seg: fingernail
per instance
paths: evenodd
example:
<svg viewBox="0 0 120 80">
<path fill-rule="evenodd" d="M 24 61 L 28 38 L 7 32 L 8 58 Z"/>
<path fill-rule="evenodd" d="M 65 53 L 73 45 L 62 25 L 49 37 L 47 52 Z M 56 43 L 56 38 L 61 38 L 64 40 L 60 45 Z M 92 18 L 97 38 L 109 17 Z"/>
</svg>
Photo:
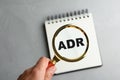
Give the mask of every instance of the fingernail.
<svg viewBox="0 0 120 80">
<path fill-rule="evenodd" d="M 56 70 L 56 67 L 54 66 L 52 66 L 48 68 L 50 74 L 51 72 L 53 75 Z"/>
<path fill-rule="evenodd" d="M 54 66 L 54 64 L 50 61 L 49 60 L 48 67 L 48 68 Z"/>
</svg>

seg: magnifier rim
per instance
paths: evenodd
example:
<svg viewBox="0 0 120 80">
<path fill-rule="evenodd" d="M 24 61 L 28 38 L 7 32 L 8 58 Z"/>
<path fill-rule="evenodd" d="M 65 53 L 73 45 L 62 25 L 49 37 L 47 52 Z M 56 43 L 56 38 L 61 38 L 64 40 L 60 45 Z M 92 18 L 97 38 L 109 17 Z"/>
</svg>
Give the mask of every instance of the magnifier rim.
<svg viewBox="0 0 120 80">
<path fill-rule="evenodd" d="M 65 25 L 61 27 L 58 29 L 57 30 L 54 35 L 52 41 L 53 51 L 54 49 L 55 55 L 58 59 L 63 60 L 69 62 L 75 62 L 80 60 L 83 59 L 86 54 L 89 47 L 89 40 L 87 35 L 84 30 L 77 26 L 69 24 Z M 81 31 L 84 35 L 87 41 L 87 46 L 83 54 L 77 58 L 73 59 L 69 59 L 65 57 L 62 57 L 58 52 L 55 46 L 55 39 L 59 33 L 61 31 L 66 28 L 72 28 L 70 27 L 75 28 Z"/>
</svg>

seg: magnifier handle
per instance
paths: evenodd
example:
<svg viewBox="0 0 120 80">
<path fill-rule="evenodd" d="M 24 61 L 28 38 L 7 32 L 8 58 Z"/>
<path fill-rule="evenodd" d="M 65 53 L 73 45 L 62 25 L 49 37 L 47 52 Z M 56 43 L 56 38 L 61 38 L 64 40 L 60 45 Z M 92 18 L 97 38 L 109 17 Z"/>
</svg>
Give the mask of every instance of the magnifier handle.
<svg viewBox="0 0 120 80">
<path fill-rule="evenodd" d="M 54 65 L 61 60 L 57 57 L 55 55 L 51 61 Z"/>
<path fill-rule="evenodd" d="M 48 64 L 48 68 L 52 66 L 56 66 L 54 65 L 59 61 L 60 61 L 55 55 L 51 61 L 50 60 Z"/>
<path fill-rule="evenodd" d="M 47 69 L 48 68 L 54 66 L 56 65 L 54 64 L 50 61 L 49 61 Z"/>
</svg>

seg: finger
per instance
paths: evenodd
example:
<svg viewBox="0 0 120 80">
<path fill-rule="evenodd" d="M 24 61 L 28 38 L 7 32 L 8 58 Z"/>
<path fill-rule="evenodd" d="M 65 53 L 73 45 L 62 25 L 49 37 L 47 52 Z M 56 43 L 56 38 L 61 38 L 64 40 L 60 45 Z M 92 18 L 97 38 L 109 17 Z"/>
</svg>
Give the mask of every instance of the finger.
<svg viewBox="0 0 120 80">
<path fill-rule="evenodd" d="M 47 69 L 53 66 L 55 66 L 50 60 L 47 67 Z"/>
<path fill-rule="evenodd" d="M 36 68 L 40 70 L 46 70 L 47 66 L 48 66 L 48 62 L 51 61 L 49 59 L 45 57 L 41 57 L 36 64 L 34 68 Z"/>
<path fill-rule="evenodd" d="M 32 74 L 37 77 L 40 77 L 42 79 L 40 80 L 44 80 L 46 69 L 48 65 L 48 63 L 50 60 L 49 59 L 45 57 L 41 57 L 38 61 L 34 67 L 32 71 Z"/>
<path fill-rule="evenodd" d="M 51 80 L 53 75 L 54 75 L 55 71 L 56 71 L 56 67 L 54 66 L 49 67 L 46 71 L 45 76 L 45 80 Z"/>
<path fill-rule="evenodd" d="M 25 76 L 30 74 L 33 67 L 26 69 L 18 78 L 17 80 L 23 80 L 24 77 L 25 79 Z"/>
</svg>

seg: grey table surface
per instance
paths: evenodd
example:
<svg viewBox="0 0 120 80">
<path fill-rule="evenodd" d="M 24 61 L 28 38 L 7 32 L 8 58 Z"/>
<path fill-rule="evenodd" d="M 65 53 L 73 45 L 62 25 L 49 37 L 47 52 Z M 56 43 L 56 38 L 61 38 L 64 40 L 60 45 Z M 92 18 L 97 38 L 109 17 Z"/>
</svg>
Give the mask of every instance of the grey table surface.
<svg viewBox="0 0 120 80">
<path fill-rule="evenodd" d="M 120 80 L 120 45 L 119 47 L 120 41 L 120 35 L 119 37 L 120 31 L 120 1 L 118 0 L 0 0 L 0 80 L 16 80 L 19 75 L 26 69 L 30 67 L 35 64 L 36 61 L 42 56 L 47 56 L 48 58 L 48 49 L 46 41 L 46 39 L 44 27 L 44 22 L 47 16 L 52 15 L 56 15 L 56 14 L 68 12 L 87 8 L 89 9 L 89 11 L 93 13 L 96 32 L 99 46 L 103 63 L 103 66 L 101 67 L 83 70 L 57 75 L 56 75 L 51 79 L 54 80 Z"/>
</svg>

